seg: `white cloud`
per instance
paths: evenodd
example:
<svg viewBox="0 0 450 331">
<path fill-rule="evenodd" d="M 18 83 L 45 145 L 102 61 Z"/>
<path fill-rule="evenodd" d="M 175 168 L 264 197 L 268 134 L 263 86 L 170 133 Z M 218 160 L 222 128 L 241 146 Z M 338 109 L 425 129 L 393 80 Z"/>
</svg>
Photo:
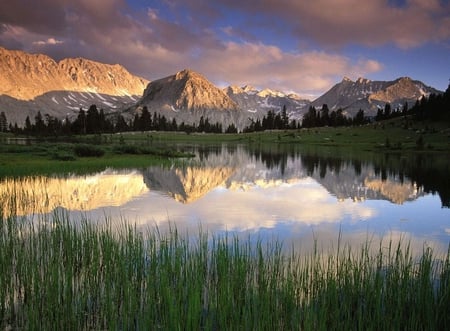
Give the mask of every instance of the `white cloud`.
<svg viewBox="0 0 450 331">
<path fill-rule="evenodd" d="M 64 42 L 60 40 L 58 40 L 54 38 L 49 38 L 45 41 L 41 41 L 43 40 L 33 42 L 33 45 L 37 45 L 41 46 L 46 45 L 52 45 L 63 44 Z"/>
</svg>

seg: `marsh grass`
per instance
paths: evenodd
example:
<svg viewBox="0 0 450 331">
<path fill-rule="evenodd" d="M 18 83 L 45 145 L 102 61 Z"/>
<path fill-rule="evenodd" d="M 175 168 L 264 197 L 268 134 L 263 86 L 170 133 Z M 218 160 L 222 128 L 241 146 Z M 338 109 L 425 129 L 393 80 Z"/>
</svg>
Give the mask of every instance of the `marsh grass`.
<svg viewBox="0 0 450 331">
<path fill-rule="evenodd" d="M 325 330 L 333 329 L 390 330 L 445 330 L 450 326 L 450 265 L 449 252 L 444 256 L 437 256 L 427 247 L 419 258 L 412 257 L 408 245 L 381 242 L 377 254 L 371 254 L 369 244 L 355 251 L 346 246 L 328 254 L 317 249 L 306 255 L 282 253 L 282 243 L 241 240 L 227 234 L 220 237 L 209 235 L 201 230 L 195 238 L 180 235 L 174 227 L 166 235 L 155 229 L 141 230 L 125 223 L 116 228 L 109 222 L 95 225 L 86 219 L 74 224 L 63 212 L 32 221 L 19 217 L 3 217 L 0 222 L 0 329 L 53 329 L 76 330 L 108 329 L 115 330 Z"/>
</svg>

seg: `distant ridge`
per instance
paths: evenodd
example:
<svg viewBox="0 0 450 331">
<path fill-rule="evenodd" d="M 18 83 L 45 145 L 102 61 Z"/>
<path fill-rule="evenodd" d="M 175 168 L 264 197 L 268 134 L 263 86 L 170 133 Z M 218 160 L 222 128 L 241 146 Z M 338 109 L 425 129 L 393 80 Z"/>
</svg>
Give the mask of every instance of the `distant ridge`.
<svg viewBox="0 0 450 331">
<path fill-rule="evenodd" d="M 409 102 L 411 107 L 416 101 L 424 96 L 428 96 L 432 93 L 438 94 L 442 92 L 430 87 L 419 81 L 406 77 L 402 77 L 392 81 L 373 81 L 363 78 L 358 78 L 355 82 L 345 76 L 342 81 L 333 86 L 333 87 L 310 104 L 316 107 L 320 107 L 324 104 L 327 104 L 329 109 L 334 110 L 341 108 L 348 114 L 353 116 L 359 109 L 363 109 L 367 115 L 375 115 L 378 108 L 383 107 L 386 103 L 390 103 L 392 108 L 403 107 L 404 103 Z"/>
</svg>

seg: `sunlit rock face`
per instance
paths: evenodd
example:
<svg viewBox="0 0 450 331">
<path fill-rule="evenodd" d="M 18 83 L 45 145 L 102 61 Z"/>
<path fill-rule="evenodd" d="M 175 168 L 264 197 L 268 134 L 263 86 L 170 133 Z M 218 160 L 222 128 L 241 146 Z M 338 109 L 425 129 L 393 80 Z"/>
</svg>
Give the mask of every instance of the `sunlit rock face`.
<svg viewBox="0 0 450 331">
<path fill-rule="evenodd" d="M 21 51 L 8 50 L 0 47 L 0 107 L 6 114 L 8 121 L 22 126 L 27 116 L 33 120 L 38 111 L 60 119 L 76 117 L 81 106 L 86 109 L 94 103 L 106 113 L 126 108 L 135 103 L 142 94 L 149 81 L 133 75 L 119 64 L 109 65 L 81 58 L 65 59 L 58 62 L 43 54 L 31 54 Z"/>
<path fill-rule="evenodd" d="M 220 89 L 216 87 L 203 76 L 191 70 L 184 70 L 172 75 L 149 83 L 140 102 L 142 106 L 146 105 L 150 109 L 154 109 L 158 110 L 159 108 L 176 111 L 196 111 L 213 109 L 216 110 L 237 110 L 237 104 L 232 100 Z"/>
<path fill-rule="evenodd" d="M 170 76 L 153 81 L 146 88 L 142 97 L 133 109 L 134 111 L 139 113 L 146 106 L 151 113 L 157 112 L 163 115 L 170 120 L 176 119 L 178 123 L 184 122 L 190 124 L 195 123 L 199 123 L 201 117 L 208 120 L 210 124 L 221 123 L 224 130 L 231 122 L 237 125 L 248 119 L 239 110 L 238 105 L 224 92 L 213 84 L 200 74 L 191 70 L 186 69 Z"/>
<path fill-rule="evenodd" d="M 92 92 L 118 96 L 127 95 L 141 95 L 148 81 L 132 75 L 123 67 L 117 64 L 113 65 L 105 64 L 81 58 L 64 59 L 58 62 L 43 54 L 31 54 L 20 51 L 11 51 L 0 47 L 0 93 L 21 100 L 30 100 L 48 92 L 55 91 Z"/>
<path fill-rule="evenodd" d="M 48 213 L 58 207 L 62 207 L 71 210 L 77 210 L 86 211 L 108 206 L 119 206 L 145 193 L 148 189 L 144 182 L 140 173 L 134 171 L 126 173 L 118 173 L 110 171 L 104 172 L 90 176 L 71 176 L 62 178 L 42 177 L 36 177 L 20 179 L 7 179 L 0 182 L 0 201 L 3 207 L 3 213 L 7 215 L 14 213 L 20 216 L 36 213 Z"/>
</svg>

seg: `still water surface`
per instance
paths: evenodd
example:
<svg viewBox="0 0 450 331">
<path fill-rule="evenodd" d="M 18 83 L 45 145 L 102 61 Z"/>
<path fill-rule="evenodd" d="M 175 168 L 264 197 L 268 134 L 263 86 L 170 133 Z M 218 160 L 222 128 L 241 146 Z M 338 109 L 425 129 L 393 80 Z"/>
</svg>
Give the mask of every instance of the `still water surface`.
<svg viewBox="0 0 450 331">
<path fill-rule="evenodd" d="M 18 212 L 23 215 L 51 213 L 63 209 L 74 218 L 85 217 L 95 220 L 108 218 L 114 222 L 121 222 L 125 219 L 140 226 L 158 226 L 162 232 L 172 223 L 182 233 L 198 234 L 199 228 L 212 234 L 232 233 L 239 236 L 282 241 L 285 248 L 310 249 L 315 241 L 324 249 L 336 247 L 338 238 L 353 245 L 360 245 L 365 242 L 374 242 L 374 249 L 378 249 L 380 240 L 410 240 L 413 250 L 420 252 L 425 244 L 445 252 L 450 242 L 450 213 L 448 197 L 448 160 L 440 161 L 441 167 L 434 169 L 433 164 L 439 163 L 432 160 L 404 159 L 399 156 L 380 162 L 338 157 L 331 152 L 326 155 L 296 151 L 251 149 L 246 146 L 221 146 L 193 149 L 197 156 L 192 160 L 169 167 L 151 167 L 146 169 L 110 170 L 84 176 L 44 177 L 31 177 L 14 181 L 14 185 L 18 185 L 27 192 L 28 203 Z M 11 189 L 11 180 L 1 180 L 0 193 Z"/>
</svg>

